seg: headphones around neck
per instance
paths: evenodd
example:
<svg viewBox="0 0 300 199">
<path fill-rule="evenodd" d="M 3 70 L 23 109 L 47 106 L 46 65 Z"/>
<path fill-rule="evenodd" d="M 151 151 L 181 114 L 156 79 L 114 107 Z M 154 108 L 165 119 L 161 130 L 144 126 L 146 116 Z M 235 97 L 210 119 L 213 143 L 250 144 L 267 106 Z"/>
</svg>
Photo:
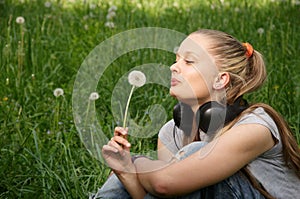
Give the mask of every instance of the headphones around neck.
<svg viewBox="0 0 300 199">
<path fill-rule="evenodd" d="M 197 130 L 201 129 L 204 133 L 214 133 L 222 127 L 227 124 L 234 119 L 243 111 L 249 107 L 247 101 L 240 96 L 235 101 L 232 105 L 227 104 L 227 107 L 215 101 L 211 101 L 201 105 L 197 111 L 196 116 L 196 120 L 198 125 Z M 173 113 L 173 118 L 176 126 L 182 130 L 187 134 L 190 134 L 192 130 L 193 119 L 194 117 L 194 113 L 189 105 L 180 102 L 174 106 Z"/>
</svg>

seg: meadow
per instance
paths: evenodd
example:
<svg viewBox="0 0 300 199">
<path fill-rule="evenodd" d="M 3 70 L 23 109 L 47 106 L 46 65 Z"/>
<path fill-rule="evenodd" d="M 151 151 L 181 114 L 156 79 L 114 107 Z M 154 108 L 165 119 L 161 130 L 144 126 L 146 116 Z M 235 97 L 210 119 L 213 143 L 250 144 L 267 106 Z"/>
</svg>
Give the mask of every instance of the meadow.
<svg viewBox="0 0 300 199">
<path fill-rule="evenodd" d="M 188 34 L 200 28 L 217 29 L 230 33 L 240 40 L 251 43 L 253 47 L 264 55 L 268 71 L 268 78 L 264 86 L 258 92 L 245 96 L 251 102 L 264 102 L 274 107 L 288 122 L 299 144 L 300 144 L 300 55 L 300 2 L 295 0 L 208 0 L 191 0 L 187 1 L 173 0 L 97 0 L 0 0 L 0 148 L 0 198 L 88 198 L 89 194 L 96 191 L 106 179 L 110 170 L 89 152 L 80 138 L 73 114 L 72 98 L 77 74 L 84 60 L 97 45 L 119 33 L 136 28 L 149 27 L 159 27 L 178 31 L 184 34 Z M 99 98 L 94 103 L 97 119 L 107 137 L 111 136 L 115 126 L 121 124 L 114 118 L 111 108 L 112 92 L 121 77 L 135 66 L 147 63 L 158 63 L 170 66 L 174 61 L 174 54 L 158 49 L 139 49 L 123 55 L 114 60 L 104 72 L 96 87 Z M 142 124 L 149 121 L 149 105 L 160 104 L 167 112 L 167 118 L 172 119 L 172 108 L 177 102 L 169 96 L 168 88 L 157 84 L 148 84 L 134 92 L 130 106 L 130 115 Z M 144 138 L 129 138 L 133 146 L 131 151 L 139 153 L 155 150 L 156 135 Z M 54 92 L 56 88 L 61 88 L 60 92 Z"/>
</svg>

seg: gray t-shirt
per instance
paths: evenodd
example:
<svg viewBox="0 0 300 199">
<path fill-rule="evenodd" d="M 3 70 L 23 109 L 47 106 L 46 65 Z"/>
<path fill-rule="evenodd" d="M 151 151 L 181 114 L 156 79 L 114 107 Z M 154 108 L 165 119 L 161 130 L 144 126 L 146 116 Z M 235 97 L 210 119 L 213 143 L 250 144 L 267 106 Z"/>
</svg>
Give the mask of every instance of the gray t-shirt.
<svg viewBox="0 0 300 199">
<path fill-rule="evenodd" d="M 270 194 L 276 198 L 281 199 L 300 199 L 300 180 L 293 171 L 286 166 L 283 159 L 282 148 L 282 142 L 276 125 L 272 118 L 267 114 L 263 108 L 258 108 L 251 113 L 244 116 L 234 125 L 237 126 L 243 124 L 259 124 L 263 125 L 268 128 L 277 142 L 271 149 L 262 154 L 258 157 L 248 164 L 248 168 L 253 175 L 263 186 Z M 176 127 L 175 134 L 173 130 L 175 125 L 173 120 L 169 120 L 161 129 L 159 133 L 159 138 L 164 145 L 175 155 L 181 147 L 182 149 L 183 145 L 182 141 L 185 134 L 181 130 Z M 202 139 L 208 139 L 204 134 L 200 132 L 200 136 Z"/>
</svg>

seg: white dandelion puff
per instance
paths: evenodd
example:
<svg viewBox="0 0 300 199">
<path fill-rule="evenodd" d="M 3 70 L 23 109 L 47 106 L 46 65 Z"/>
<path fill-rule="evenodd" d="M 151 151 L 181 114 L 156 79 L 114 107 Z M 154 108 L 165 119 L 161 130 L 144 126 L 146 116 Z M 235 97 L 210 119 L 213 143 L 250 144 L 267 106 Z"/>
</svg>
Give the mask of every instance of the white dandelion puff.
<svg viewBox="0 0 300 199">
<path fill-rule="evenodd" d="M 126 123 L 128 111 L 131 98 L 135 87 L 139 87 L 143 86 L 146 82 L 146 77 L 144 73 L 140 71 L 139 71 L 134 70 L 130 72 L 128 76 L 128 80 L 129 82 L 132 86 L 127 102 L 124 115 L 123 125 L 124 129 L 126 127 Z"/>
<path fill-rule="evenodd" d="M 21 24 L 25 23 L 25 21 L 24 17 L 20 16 L 16 18 L 16 23 Z"/>
<path fill-rule="evenodd" d="M 108 10 L 108 12 L 113 12 L 117 11 L 117 7 L 114 5 L 112 5 Z"/>
<path fill-rule="evenodd" d="M 56 88 L 53 92 L 54 96 L 57 97 L 61 96 L 65 93 L 64 92 L 62 88 Z"/>
<path fill-rule="evenodd" d="M 109 21 L 105 23 L 105 27 L 112 28 L 116 27 L 114 26 L 116 25 L 112 22 Z"/>
<path fill-rule="evenodd" d="M 113 11 L 114 12 L 110 12 L 106 15 L 106 19 L 109 20 L 113 19 L 116 15 L 117 14 Z"/>
<path fill-rule="evenodd" d="M 144 73 L 140 71 L 133 70 L 133 71 L 129 73 L 128 78 L 129 83 L 134 86 L 139 87 L 143 86 L 146 82 L 146 77 Z"/>
<path fill-rule="evenodd" d="M 46 8 L 50 8 L 52 4 L 50 4 L 52 3 L 48 1 L 44 3 L 44 5 Z"/>
<path fill-rule="evenodd" d="M 262 28 L 258 28 L 257 30 L 258 34 L 262 35 L 264 33 L 264 29 Z"/>
<path fill-rule="evenodd" d="M 89 97 L 89 100 L 95 101 L 96 100 L 99 98 L 99 94 L 96 92 L 92 92 Z"/>
</svg>

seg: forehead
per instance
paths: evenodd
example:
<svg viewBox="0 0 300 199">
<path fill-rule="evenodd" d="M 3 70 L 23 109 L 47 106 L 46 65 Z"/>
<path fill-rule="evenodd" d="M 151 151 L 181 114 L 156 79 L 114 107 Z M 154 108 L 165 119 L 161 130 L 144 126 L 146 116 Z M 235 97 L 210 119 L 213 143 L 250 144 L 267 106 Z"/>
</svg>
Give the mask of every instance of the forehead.
<svg viewBox="0 0 300 199">
<path fill-rule="evenodd" d="M 196 64 L 193 66 L 196 67 L 199 72 L 205 72 L 203 71 L 209 70 L 210 72 L 208 73 L 217 73 L 218 69 L 215 63 L 215 61 L 212 55 L 211 56 L 207 50 L 210 44 L 210 41 L 205 37 L 195 33 L 190 35 L 181 43 L 181 44 L 177 52 L 178 55 L 185 58 L 190 59 L 196 59 L 191 61 L 196 61 Z"/>
<path fill-rule="evenodd" d="M 205 57 L 208 58 L 212 59 L 212 57 L 208 52 L 207 50 L 206 50 L 209 44 L 209 41 L 205 38 L 199 34 L 195 34 L 195 33 L 190 35 L 184 40 L 183 40 L 177 52 L 180 56 L 185 56 L 183 55 L 191 54 L 195 55 L 200 58 L 204 59 Z"/>
</svg>

